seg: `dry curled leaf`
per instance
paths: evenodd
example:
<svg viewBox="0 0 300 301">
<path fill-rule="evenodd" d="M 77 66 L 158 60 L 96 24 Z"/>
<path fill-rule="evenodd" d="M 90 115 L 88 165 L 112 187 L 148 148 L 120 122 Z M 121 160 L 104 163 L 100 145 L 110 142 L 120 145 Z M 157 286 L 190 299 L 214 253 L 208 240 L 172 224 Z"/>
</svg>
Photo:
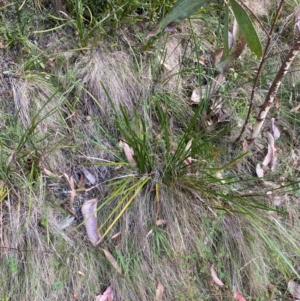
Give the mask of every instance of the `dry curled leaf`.
<svg viewBox="0 0 300 301">
<path fill-rule="evenodd" d="M 162 301 L 162 299 L 164 291 L 164 287 L 161 282 L 159 282 L 156 289 L 156 296 L 155 300 L 158 301 Z"/>
<path fill-rule="evenodd" d="M 157 226 L 162 226 L 166 224 L 167 223 L 166 220 L 160 219 L 158 221 L 157 219 L 155 223 L 156 225 Z"/>
<path fill-rule="evenodd" d="M 190 156 L 188 157 L 184 160 L 184 163 L 187 165 L 189 165 L 193 163 L 193 161 L 197 161 L 198 160 L 194 159 Z M 185 148 L 185 152 L 188 154 L 190 151 L 192 144 L 193 139 L 191 139 L 187 144 Z"/>
<path fill-rule="evenodd" d="M 290 280 L 288 283 L 288 289 L 293 297 L 294 298 L 296 299 L 300 299 L 300 285 L 297 281 L 293 280 Z"/>
<path fill-rule="evenodd" d="M 171 33 L 176 32 L 176 23 L 174 22 L 170 22 L 172 23 L 168 24 L 164 30 L 164 32 L 169 32 Z"/>
<path fill-rule="evenodd" d="M 261 163 L 258 163 L 256 167 L 256 173 L 259 178 L 265 177 L 264 176 L 264 171 L 262 166 Z"/>
<path fill-rule="evenodd" d="M 69 177 L 68 174 L 64 173 L 64 177 L 65 177 L 69 185 L 71 190 L 70 191 L 70 196 L 69 203 L 71 210 L 73 207 L 73 205 L 76 194 L 76 192 L 74 180 L 72 176 Z"/>
<path fill-rule="evenodd" d="M 221 287 L 224 286 L 224 283 L 218 278 L 214 269 L 214 265 L 213 263 L 210 269 L 212 279 L 215 284 Z"/>
<path fill-rule="evenodd" d="M 109 285 L 104 292 L 104 293 L 95 297 L 95 301 L 112 301 L 113 299 L 113 290 L 111 285 Z"/>
<path fill-rule="evenodd" d="M 246 300 L 241 294 L 239 291 L 236 291 L 235 294 L 235 299 L 238 301 L 246 301 Z"/>
<path fill-rule="evenodd" d="M 193 103 L 200 103 L 200 88 L 198 87 L 196 88 L 192 91 L 192 93 L 191 98 L 190 98 Z"/>
<path fill-rule="evenodd" d="M 267 135 L 268 143 L 268 152 L 262 164 L 266 167 L 269 163 L 272 171 L 277 167 L 277 157 L 276 152 L 277 150 L 275 144 L 275 140 L 273 136 L 270 132 L 267 132 L 266 135 Z"/>
<path fill-rule="evenodd" d="M 90 184 L 94 185 L 96 183 L 96 179 L 94 175 L 86 169 L 84 168 L 83 167 L 82 171 L 85 177 L 90 183 Z"/>
<path fill-rule="evenodd" d="M 291 109 L 290 112 L 297 112 L 300 108 L 300 104 L 296 106 Z"/>
<path fill-rule="evenodd" d="M 128 162 L 134 165 L 136 164 L 136 163 L 134 159 L 134 152 L 132 148 L 125 142 L 120 140 L 119 145 L 123 150 L 126 157 L 128 161 Z"/>
<path fill-rule="evenodd" d="M 110 252 L 106 249 L 102 249 L 107 259 L 115 269 L 118 273 L 118 274 L 122 275 L 122 270 L 120 266 L 118 264 L 116 260 Z"/>
<path fill-rule="evenodd" d="M 207 93 L 207 89 L 208 89 L 206 85 L 202 85 L 204 86 L 201 86 L 201 88 L 198 87 L 193 90 L 192 93 L 191 97 L 190 99 L 193 104 L 199 104 L 201 100 Z"/>
<path fill-rule="evenodd" d="M 98 225 L 96 213 L 97 207 L 97 199 L 92 199 L 85 202 L 82 207 L 82 214 L 84 219 L 84 223 L 87 233 L 88 237 L 91 242 L 95 247 L 99 245 L 101 238 L 100 234 L 98 230 Z"/>
<path fill-rule="evenodd" d="M 275 118 L 271 118 L 271 123 L 274 139 L 276 140 L 280 138 L 280 132 L 279 128 L 275 125 Z"/>
<path fill-rule="evenodd" d="M 115 239 L 119 237 L 120 235 L 121 237 L 121 231 L 118 232 L 111 237 L 111 239 Z"/>
<path fill-rule="evenodd" d="M 53 173 L 49 170 L 45 168 L 42 169 L 44 170 L 42 170 L 45 175 L 48 176 L 59 178 L 63 177 L 61 176 L 63 175 L 57 175 Z"/>
</svg>

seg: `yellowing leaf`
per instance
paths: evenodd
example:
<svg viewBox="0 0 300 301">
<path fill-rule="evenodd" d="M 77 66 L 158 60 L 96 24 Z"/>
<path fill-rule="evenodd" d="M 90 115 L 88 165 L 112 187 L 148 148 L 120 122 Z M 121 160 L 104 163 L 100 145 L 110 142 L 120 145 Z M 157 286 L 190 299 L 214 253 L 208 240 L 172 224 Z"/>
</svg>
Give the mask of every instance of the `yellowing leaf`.
<svg viewBox="0 0 300 301">
<path fill-rule="evenodd" d="M 218 278 L 214 269 L 214 265 L 213 263 L 210 269 L 212 279 L 216 285 L 220 286 L 220 287 L 224 286 L 224 283 Z"/>
<path fill-rule="evenodd" d="M 111 264 L 120 275 L 122 275 L 122 270 L 113 256 L 107 249 L 102 249 L 106 257 Z"/>
</svg>

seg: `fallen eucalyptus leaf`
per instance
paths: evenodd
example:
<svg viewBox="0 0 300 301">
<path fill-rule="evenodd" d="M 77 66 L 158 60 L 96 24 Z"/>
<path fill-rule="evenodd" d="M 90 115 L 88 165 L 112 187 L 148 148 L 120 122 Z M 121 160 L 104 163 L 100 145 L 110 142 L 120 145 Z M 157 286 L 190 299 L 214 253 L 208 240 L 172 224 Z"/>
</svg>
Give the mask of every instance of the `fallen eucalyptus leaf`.
<svg viewBox="0 0 300 301">
<path fill-rule="evenodd" d="M 134 165 L 136 164 L 136 163 L 134 159 L 134 152 L 132 148 L 125 142 L 120 140 L 119 145 L 123 150 L 126 157 L 128 161 L 128 162 Z"/>
<path fill-rule="evenodd" d="M 259 178 L 265 177 L 264 176 L 264 171 L 262 167 L 261 163 L 258 163 L 256 167 L 256 173 Z"/>
<path fill-rule="evenodd" d="M 94 175 L 86 169 L 84 168 L 83 167 L 82 171 L 86 179 L 93 185 L 96 183 L 96 179 Z"/>
<path fill-rule="evenodd" d="M 294 280 L 290 280 L 288 283 L 288 289 L 293 297 L 293 298 L 298 299 L 300 299 L 300 284 Z"/>
<path fill-rule="evenodd" d="M 280 138 L 280 132 L 279 128 L 275 125 L 275 118 L 271 118 L 271 123 L 274 139 L 276 140 Z"/>
<path fill-rule="evenodd" d="M 99 295 L 95 297 L 95 301 L 112 301 L 113 299 L 113 290 L 111 285 L 109 285 L 106 289 L 102 295 Z"/>
<path fill-rule="evenodd" d="M 235 299 L 238 301 L 246 301 L 246 300 L 241 294 L 241 292 L 240 294 L 237 290 L 235 293 Z"/>
<path fill-rule="evenodd" d="M 97 247 L 99 244 L 101 240 L 101 238 L 100 234 L 98 230 L 98 225 L 96 212 L 97 208 L 97 199 L 92 199 L 85 202 L 82 207 L 82 214 L 84 219 L 84 223 L 87 233 L 89 239 L 93 245 L 93 246 Z"/>
<path fill-rule="evenodd" d="M 162 226 L 166 224 L 167 223 L 166 220 L 160 219 L 158 221 L 157 219 L 155 223 L 156 225 L 157 226 Z"/>
<path fill-rule="evenodd" d="M 161 282 L 159 282 L 156 289 L 156 296 L 155 300 L 158 301 L 162 301 L 162 297 L 164 292 L 164 287 Z"/>
<path fill-rule="evenodd" d="M 213 263 L 210 269 L 212 279 L 215 284 L 221 287 L 224 286 L 224 283 L 218 278 L 214 269 L 214 265 Z"/>
<path fill-rule="evenodd" d="M 107 249 L 102 249 L 107 259 L 115 269 L 118 273 L 118 274 L 122 275 L 122 270 L 113 256 Z"/>
</svg>

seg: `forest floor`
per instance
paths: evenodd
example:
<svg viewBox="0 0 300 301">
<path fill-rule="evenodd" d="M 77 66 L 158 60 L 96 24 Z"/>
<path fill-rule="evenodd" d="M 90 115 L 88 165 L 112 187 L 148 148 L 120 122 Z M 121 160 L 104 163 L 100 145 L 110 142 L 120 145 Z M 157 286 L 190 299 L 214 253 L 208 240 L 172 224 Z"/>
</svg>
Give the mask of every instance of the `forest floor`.
<svg viewBox="0 0 300 301">
<path fill-rule="evenodd" d="M 64 10 L 58 12 L 46 1 L 0 1 L 0 289 L 0 301 L 109 300 L 125 301 L 276 300 L 300 300 L 299 272 L 300 246 L 299 215 L 300 203 L 299 170 L 300 151 L 299 58 L 295 60 L 281 86 L 259 136 L 252 144 L 247 139 L 272 82 L 293 42 L 295 1 L 287 1 L 277 22 L 268 57 L 256 87 L 253 108 L 241 139 L 237 140 L 248 114 L 250 96 L 260 61 L 247 47 L 220 81 L 217 66 L 221 56 L 224 6 L 220 4 L 207 5 L 189 20 L 173 25 L 146 47 L 159 22 L 173 5 L 174 1 L 149 2 L 137 1 L 124 5 L 119 1 L 101 5 L 91 1 L 68 1 Z M 277 10 L 274 1 L 264 1 L 259 12 L 254 12 L 265 28 L 271 28 L 273 18 L 269 12 Z M 263 47 L 268 42 L 260 27 L 256 25 Z"/>
</svg>

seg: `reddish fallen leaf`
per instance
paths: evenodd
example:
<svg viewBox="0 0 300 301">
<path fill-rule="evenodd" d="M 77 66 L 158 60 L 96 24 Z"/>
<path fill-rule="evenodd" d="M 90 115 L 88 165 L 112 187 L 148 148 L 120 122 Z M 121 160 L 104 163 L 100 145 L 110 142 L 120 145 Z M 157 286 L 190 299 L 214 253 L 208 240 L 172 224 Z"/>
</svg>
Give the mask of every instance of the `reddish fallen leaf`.
<svg viewBox="0 0 300 301">
<path fill-rule="evenodd" d="M 220 286 L 220 287 L 224 286 L 224 283 L 218 278 L 214 269 L 214 265 L 213 263 L 210 269 L 212 279 L 216 285 Z"/>
<path fill-rule="evenodd" d="M 97 199 L 92 199 L 85 202 L 82 207 L 82 214 L 84 219 L 84 223 L 87 233 L 88 237 L 92 244 L 96 247 L 98 246 L 101 240 L 101 238 L 100 234 L 98 230 L 98 225 L 96 213 L 97 207 Z"/>
<path fill-rule="evenodd" d="M 102 295 L 99 295 L 95 297 L 95 301 L 112 301 L 113 299 L 113 290 L 111 285 L 109 285 Z"/>
<path fill-rule="evenodd" d="M 242 296 L 240 292 L 236 291 L 235 294 L 235 299 L 238 301 L 246 301 L 246 299 Z"/>
<path fill-rule="evenodd" d="M 159 282 L 156 289 L 156 296 L 155 300 L 158 301 L 162 301 L 162 299 L 164 291 L 164 287 L 161 282 Z"/>
<path fill-rule="evenodd" d="M 107 249 L 102 249 L 106 257 L 111 264 L 116 270 L 121 276 L 122 274 L 122 270 L 113 256 Z"/>
</svg>

